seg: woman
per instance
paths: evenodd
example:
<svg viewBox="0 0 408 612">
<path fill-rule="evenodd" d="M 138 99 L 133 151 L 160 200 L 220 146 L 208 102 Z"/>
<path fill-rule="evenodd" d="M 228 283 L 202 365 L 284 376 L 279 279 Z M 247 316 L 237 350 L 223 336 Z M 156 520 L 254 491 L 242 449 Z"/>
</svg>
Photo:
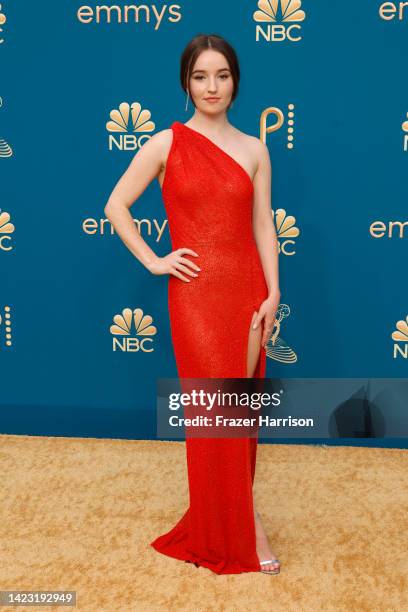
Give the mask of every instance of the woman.
<svg viewBox="0 0 408 612">
<path fill-rule="evenodd" d="M 237 95 L 240 71 L 236 54 L 228 42 L 216 35 L 198 35 L 188 44 L 181 57 L 181 85 L 196 108 L 193 117 L 186 123 L 174 121 L 171 127 L 155 134 L 140 149 L 115 187 L 104 210 L 121 239 L 140 262 L 154 275 L 169 274 L 168 295 L 171 330 L 179 378 L 264 378 L 266 365 L 265 345 L 272 331 L 280 297 L 278 275 L 278 244 L 270 208 L 271 170 L 268 148 L 258 138 L 244 134 L 229 123 L 227 113 Z M 255 472 L 257 437 L 235 439 L 186 439 L 190 507 L 174 527 L 150 543 L 156 550 L 172 557 L 206 567 L 219 574 L 259 571 L 272 574 L 279 573 L 280 564 L 270 547 L 258 513 L 255 509 L 252 489 Z M 159 180 L 166 209 L 173 252 L 159 258 L 143 240 L 135 228 L 129 208 L 156 176 Z"/>
</svg>

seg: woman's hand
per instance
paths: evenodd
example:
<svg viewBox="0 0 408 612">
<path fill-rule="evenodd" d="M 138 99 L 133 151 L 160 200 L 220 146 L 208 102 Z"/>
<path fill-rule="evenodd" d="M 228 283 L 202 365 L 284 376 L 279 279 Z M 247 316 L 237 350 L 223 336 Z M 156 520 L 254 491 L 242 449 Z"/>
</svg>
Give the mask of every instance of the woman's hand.
<svg viewBox="0 0 408 612">
<path fill-rule="evenodd" d="M 191 270 L 195 270 L 200 271 L 200 268 L 190 260 L 182 256 L 185 254 L 190 254 L 198 257 L 198 254 L 191 249 L 183 247 L 171 252 L 166 256 L 156 258 L 150 265 L 146 266 L 150 272 L 156 275 L 167 274 L 171 274 L 186 282 L 190 282 L 190 279 L 186 278 L 181 272 L 184 272 L 190 276 L 197 277 L 198 275 Z"/>
<path fill-rule="evenodd" d="M 275 289 L 261 305 L 257 314 L 253 325 L 253 329 L 256 329 L 264 318 L 263 332 L 261 341 L 262 347 L 265 347 L 267 342 L 269 339 L 273 329 L 275 321 L 277 309 L 280 301 L 280 291 Z"/>
</svg>

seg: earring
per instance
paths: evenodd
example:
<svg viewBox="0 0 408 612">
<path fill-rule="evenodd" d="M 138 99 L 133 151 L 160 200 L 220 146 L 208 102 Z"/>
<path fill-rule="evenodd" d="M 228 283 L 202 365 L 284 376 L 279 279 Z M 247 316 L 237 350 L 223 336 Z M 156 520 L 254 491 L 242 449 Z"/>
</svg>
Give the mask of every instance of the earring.
<svg viewBox="0 0 408 612">
<path fill-rule="evenodd" d="M 187 95 L 186 102 L 185 111 L 187 111 L 189 96 L 189 89 L 187 89 Z"/>
</svg>

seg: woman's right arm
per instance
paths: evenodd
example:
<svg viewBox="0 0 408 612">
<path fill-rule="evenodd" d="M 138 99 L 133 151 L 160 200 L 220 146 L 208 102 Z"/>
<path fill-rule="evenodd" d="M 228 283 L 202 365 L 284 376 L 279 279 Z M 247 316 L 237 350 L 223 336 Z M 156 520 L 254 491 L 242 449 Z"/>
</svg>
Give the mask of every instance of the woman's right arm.
<svg viewBox="0 0 408 612">
<path fill-rule="evenodd" d="M 168 129 L 157 133 L 147 140 L 135 155 L 128 167 L 115 186 L 104 208 L 104 213 L 114 227 L 115 231 L 134 256 L 153 274 L 163 274 L 170 273 L 189 283 L 191 281 L 180 272 L 184 272 L 190 276 L 198 276 L 191 269 L 199 271 L 200 269 L 191 261 L 183 256 L 183 254 L 199 255 L 188 248 L 177 249 L 164 257 L 158 257 L 141 236 L 130 213 L 130 208 L 165 165 L 172 138 L 172 130 Z"/>
</svg>

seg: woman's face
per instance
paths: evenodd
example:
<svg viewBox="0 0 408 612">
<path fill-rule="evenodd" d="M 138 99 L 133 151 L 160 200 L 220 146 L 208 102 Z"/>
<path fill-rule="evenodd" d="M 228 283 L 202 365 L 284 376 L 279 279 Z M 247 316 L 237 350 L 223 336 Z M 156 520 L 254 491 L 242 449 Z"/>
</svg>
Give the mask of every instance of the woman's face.
<svg viewBox="0 0 408 612">
<path fill-rule="evenodd" d="M 227 59 L 223 54 L 212 49 L 207 49 L 201 53 L 195 62 L 190 76 L 189 83 L 190 95 L 197 109 L 203 112 L 215 114 L 227 110 L 231 100 L 234 86 L 233 80 Z"/>
</svg>

